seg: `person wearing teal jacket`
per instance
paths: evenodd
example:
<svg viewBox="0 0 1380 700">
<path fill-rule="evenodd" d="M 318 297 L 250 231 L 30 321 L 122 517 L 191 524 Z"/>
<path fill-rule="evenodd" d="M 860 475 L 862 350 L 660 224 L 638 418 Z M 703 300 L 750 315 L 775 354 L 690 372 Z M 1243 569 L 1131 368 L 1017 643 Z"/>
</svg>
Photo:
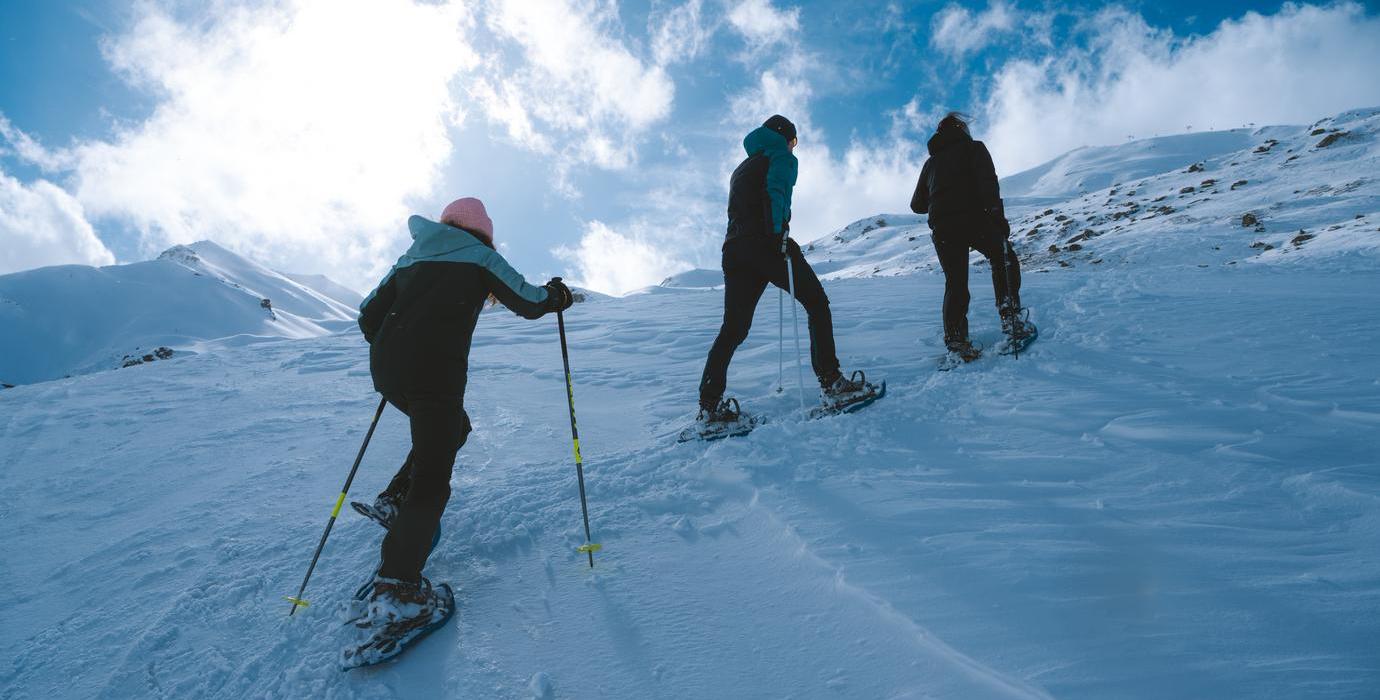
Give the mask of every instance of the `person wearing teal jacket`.
<svg viewBox="0 0 1380 700">
<path fill-rule="evenodd" d="M 731 423 L 739 419 L 736 402 L 723 400 L 729 364 L 737 347 L 746 339 L 757 304 L 768 283 L 785 290 L 789 286 L 787 263 L 794 278 L 794 296 L 807 310 L 812 366 L 827 401 L 835 406 L 867 392 L 867 382 L 843 376 L 835 349 L 829 301 L 818 278 L 789 233 L 793 189 L 798 175 L 798 161 L 793 152 L 798 142 L 795 124 L 776 114 L 746 136 L 742 144 L 747 156 L 730 177 L 726 239 L 721 250 L 725 288 L 723 324 L 709 352 L 700 384 L 698 422 L 703 425 Z"/>
</svg>

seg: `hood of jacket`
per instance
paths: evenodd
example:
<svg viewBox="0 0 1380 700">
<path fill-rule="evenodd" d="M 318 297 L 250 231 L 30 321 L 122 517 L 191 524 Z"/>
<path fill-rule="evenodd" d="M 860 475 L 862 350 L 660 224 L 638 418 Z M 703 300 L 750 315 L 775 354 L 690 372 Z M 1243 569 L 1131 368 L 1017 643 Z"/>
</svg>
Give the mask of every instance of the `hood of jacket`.
<svg viewBox="0 0 1380 700">
<path fill-rule="evenodd" d="M 769 128 L 763 126 L 755 129 L 746 136 L 743 141 L 743 146 L 748 156 L 753 156 L 763 152 L 770 157 L 782 154 L 790 154 L 789 144 L 783 135 Z"/>
<path fill-rule="evenodd" d="M 969 142 L 973 140 L 970 135 L 957 128 L 947 128 L 936 132 L 927 142 L 927 148 L 930 155 L 932 156 L 952 146 L 960 143 Z"/>
<path fill-rule="evenodd" d="M 476 236 L 464 230 L 427 219 L 417 214 L 408 218 L 408 228 L 413 242 L 404 257 L 417 261 L 438 257 L 464 249 L 476 246 L 488 248 Z"/>
</svg>

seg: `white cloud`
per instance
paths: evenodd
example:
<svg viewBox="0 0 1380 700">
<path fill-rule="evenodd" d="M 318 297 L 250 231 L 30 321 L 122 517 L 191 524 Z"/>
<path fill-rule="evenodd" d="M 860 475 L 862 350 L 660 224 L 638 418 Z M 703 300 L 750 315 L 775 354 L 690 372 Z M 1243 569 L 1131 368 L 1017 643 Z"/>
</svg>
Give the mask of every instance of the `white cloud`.
<svg viewBox="0 0 1380 700">
<path fill-rule="evenodd" d="M 753 47 L 761 47 L 780 42 L 792 41 L 800 26 L 799 19 L 800 11 L 798 7 L 787 11 L 780 10 L 773 6 L 770 0 L 743 0 L 731 9 L 727 17 L 729 22 Z"/>
<path fill-rule="evenodd" d="M 14 153 L 19 159 L 33 164 L 46 171 L 53 171 L 62 169 L 67 163 L 68 158 L 63 153 L 51 151 L 30 136 L 13 125 L 4 115 L 0 113 L 0 138 L 9 143 Z M 0 150 L 0 154 L 6 153 Z"/>
<path fill-rule="evenodd" d="M 959 58 L 982 49 L 995 41 L 1000 35 L 1015 31 L 1022 20 L 1013 8 L 1002 0 L 993 0 L 984 11 L 975 14 L 966 8 L 958 5 L 950 5 L 934 15 L 932 22 L 931 45 L 955 58 Z"/>
<path fill-rule="evenodd" d="M 1354 107 L 1380 104 L 1380 81 L 1375 80 L 1375 67 L 1380 64 L 1380 19 L 1369 16 L 1360 4 L 1347 3 L 1324 6 L 1286 4 L 1276 15 L 1247 14 L 1240 19 L 1225 21 L 1208 34 L 1183 38 L 1148 25 L 1141 16 L 1122 9 L 1105 10 L 1083 24 L 1077 32 L 1087 38 L 1085 49 L 1062 48 L 1059 53 L 1040 60 L 1012 60 L 998 71 L 984 110 L 991 127 L 985 130 L 1000 171 L 1014 173 L 1079 146 L 1122 142 L 1128 137 L 1182 132 L 1189 124 L 1196 130 L 1233 128 L 1249 123 L 1304 123 Z"/>
<path fill-rule="evenodd" d="M 653 58 L 658 65 L 668 65 L 695 60 L 703 52 L 714 32 L 714 26 L 706 24 L 702 15 L 703 0 L 690 0 L 661 14 L 654 13 L 649 22 Z"/>
<path fill-rule="evenodd" d="M 234 8 L 212 22 L 183 23 L 147 4 L 137 24 L 105 45 L 108 61 L 129 80 L 162 98 L 148 120 L 118 132 L 109 142 L 89 142 L 73 148 L 75 194 L 92 216 L 120 217 L 140 229 L 146 253 L 171 244 L 210 237 L 272 265 L 299 270 L 329 269 L 357 287 L 368 283 L 401 236 L 408 201 L 428 194 L 451 156 L 450 127 L 462 118 L 449 89 L 452 78 L 477 62 L 466 42 L 467 12 L 459 6 L 397 0 L 363 3 L 294 0 L 257 9 Z"/>
<path fill-rule="evenodd" d="M 468 90 L 490 118 L 506 127 L 514 142 L 538 153 L 558 152 L 563 169 L 584 162 L 615 171 L 636 162 L 639 138 L 649 127 L 670 115 L 675 86 L 661 65 L 644 63 L 615 35 L 616 13 L 611 6 L 577 7 L 565 0 L 491 0 L 487 6 L 487 26 L 497 35 L 516 45 L 523 60 L 509 67 L 499 50 L 489 56 Z"/>
<path fill-rule="evenodd" d="M 590 221 L 577 247 L 559 247 L 552 251 L 554 255 L 564 259 L 576 269 L 570 283 L 597 291 L 617 295 L 658 283 L 669 276 L 693 267 L 668 251 L 668 247 L 652 241 L 643 225 L 632 225 L 630 234 L 619 233 L 599 220 Z"/>
<path fill-rule="evenodd" d="M 107 265 L 115 262 L 114 256 L 99 239 L 84 214 L 81 204 L 60 188 L 45 180 L 38 180 L 28 186 L 0 170 L 0 250 L 0 275 L 43 266 L 66 264 Z"/>
</svg>

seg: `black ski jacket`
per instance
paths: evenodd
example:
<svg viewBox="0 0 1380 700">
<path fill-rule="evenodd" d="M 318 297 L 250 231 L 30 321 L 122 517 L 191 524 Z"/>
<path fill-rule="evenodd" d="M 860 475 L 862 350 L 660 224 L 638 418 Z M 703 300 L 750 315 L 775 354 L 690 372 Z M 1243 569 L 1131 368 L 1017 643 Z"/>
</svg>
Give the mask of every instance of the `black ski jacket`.
<svg viewBox="0 0 1380 700">
<path fill-rule="evenodd" d="M 545 288 L 528 284 L 502 256 L 465 231 L 413 215 L 407 223 L 415 243 L 360 306 L 359 326 L 370 345 L 370 368 L 376 391 L 386 395 L 420 393 L 464 395 L 467 379 L 468 355 L 475 326 L 487 296 L 491 294 L 508 308 L 531 320 L 553 310 Z"/>
<path fill-rule="evenodd" d="M 930 156 L 924 164 L 911 201 L 912 212 L 929 215 L 929 227 L 941 226 L 961 215 L 994 209 L 1004 215 L 997 177 L 990 154 L 982 141 L 976 141 L 960 129 L 946 128 L 935 133 L 929 140 L 927 145 Z"/>
</svg>

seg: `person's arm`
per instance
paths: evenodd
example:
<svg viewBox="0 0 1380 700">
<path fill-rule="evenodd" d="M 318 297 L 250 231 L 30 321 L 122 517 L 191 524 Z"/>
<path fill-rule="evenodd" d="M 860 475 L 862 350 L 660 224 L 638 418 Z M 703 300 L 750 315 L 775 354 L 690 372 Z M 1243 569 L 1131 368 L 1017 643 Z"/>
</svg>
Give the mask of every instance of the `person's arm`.
<svg viewBox="0 0 1380 700">
<path fill-rule="evenodd" d="M 535 319 L 553 310 L 548 289 L 530 284 L 497 252 L 490 249 L 481 261 L 480 265 L 487 289 L 504 306 L 525 318 Z"/>
<path fill-rule="evenodd" d="M 393 280 L 395 272 L 391 270 L 380 283 L 366 298 L 360 305 L 360 315 L 358 319 L 358 324 L 367 342 L 371 344 L 389 310 L 392 306 L 396 297 L 396 286 Z"/>
<path fill-rule="evenodd" d="M 931 166 L 931 160 L 927 159 L 923 166 L 913 194 L 910 206 L 912 211 L 917 214 L 927 214 L 929 210 L 929 196 L 928 177 Z"/>
<path fill-rule="evenodd" d="M 984 209 L 1002 211 L 1003 204 L 1000 196 L 998 180 L 990 153 L 981 141 L 974 142 L 973 165 L 978 190 L 979 202 Z"/>
<path fill-rule="evenodd" d="M 791 197 L 798 174 L 798 162 L 795 156 L 787 150 L 782 153 L 770 154 L 766 182 L 766 187 L 771 205 L 773 232 L 777 235 L 784 235 L 785 226 L 791 215 Z"/>
</svg>

